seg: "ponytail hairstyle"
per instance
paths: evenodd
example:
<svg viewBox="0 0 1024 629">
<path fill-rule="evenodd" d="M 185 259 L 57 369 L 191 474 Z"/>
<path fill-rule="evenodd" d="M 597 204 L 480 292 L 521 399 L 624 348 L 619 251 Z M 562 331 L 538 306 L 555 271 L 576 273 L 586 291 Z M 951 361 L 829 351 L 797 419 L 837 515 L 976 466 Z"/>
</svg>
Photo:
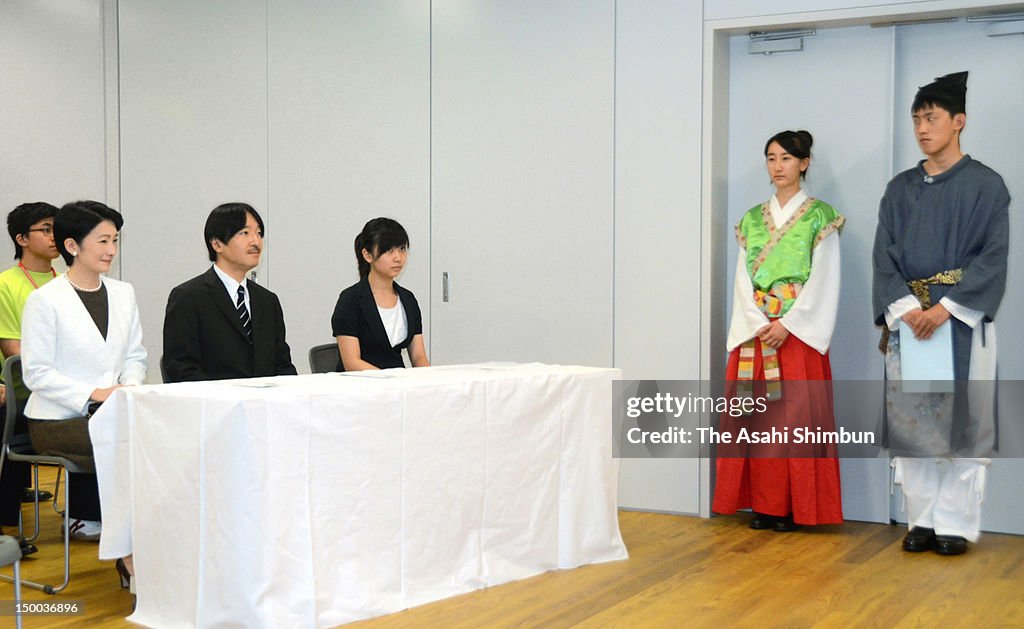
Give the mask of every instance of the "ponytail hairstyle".
<svg viewBox="0 0 1024 629">
<path fill-rule="evenodd" d="M 409 240 L 406 230 L 395 220 L 383 217 L 378 217 L 367 222 L 360 233 L 355 238 L 354 247 L 360 278 L 365 279 L 370 274 L 370 263 L 366 261 L 362 254 L 363 250 L 369 251 L 372 260 L 395 248 L 408 248 Z"/>
<path fill-rule="evenodd" d="M 777 142 L 787 153 L 799 159 L 807 159 L 811 157 L 811 149 L 813 142 L 813 137 L 807 130 L 786 130 L 778 133 L 771 137 L 765 144 L 764 153 L 766 157 L 769 147 L 773 142 Z M 805 179 L 809 166 L 801 174 L 801 178 Z"/>
</svg>

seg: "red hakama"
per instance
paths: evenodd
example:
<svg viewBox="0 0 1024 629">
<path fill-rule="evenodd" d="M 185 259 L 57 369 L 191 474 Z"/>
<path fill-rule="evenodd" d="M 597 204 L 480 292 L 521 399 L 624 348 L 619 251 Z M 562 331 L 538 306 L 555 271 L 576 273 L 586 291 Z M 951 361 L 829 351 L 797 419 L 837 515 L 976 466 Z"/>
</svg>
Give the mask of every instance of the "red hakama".
<svg viewBox="0 0 1024 629">
<path fill-rule="evenodd" d="M 805 525 L 842 523 L 843 519 L 839 463 L 834 446 L 817 446 L 824 456 L 788 458 L 778 452 L 793 449 L 777 444 L 757 449 L 762 456 L 720 457 L 716 463 L 716 481 L 712 510 L 721 514 L 732 514 L 738 509 L 749 508 L 758 513 L 782 517 L 792 513 L 794 522 Z M 797 427 L 835 431 L 835 424 L 830 384 L 831 376 L 829 359 L 791 333 L 777 351 L 782 383 L 782 399 L 768 403 L 768 411 L 757 418 L 758 425 L 787 428 L 791 440 Z M 753 375 L 755 396 L 763 395 L 764 369 L 760 343 L 756 343 Z M 732 395 L 738 375 L 740 346 L 731 351 L 727 368 L 728 395 Z M 733 433 L 746 419 L 722 415 L 721 428 Z M 787 387 L 786 381 L 802 381 L 810 383 L 810 389 L 819 393 L 807 394 L 799 382 Z M 808 446 L 796 446 L 797 451 L 808 452 Z M 735 446 L 729 446 L 730 454 L 739 454 Z"/>
</svg>

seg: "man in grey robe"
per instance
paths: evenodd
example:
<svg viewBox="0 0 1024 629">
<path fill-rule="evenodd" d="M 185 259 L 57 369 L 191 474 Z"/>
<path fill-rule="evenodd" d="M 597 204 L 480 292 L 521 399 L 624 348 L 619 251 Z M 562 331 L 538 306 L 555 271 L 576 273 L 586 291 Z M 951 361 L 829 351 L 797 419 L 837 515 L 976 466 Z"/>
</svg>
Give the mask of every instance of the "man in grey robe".
<svg viewBox="0 0 1024 629">
<path fill-rule="evenodd" d="M 909 530 L 902 543 L 905 551 L 916 552 L 932 549 L 943 555 L 966 553 L 968 541 L 977 541 L 980 529 L 980 506 L 984 491 L 986 459 L 975 458 L 985 439 L 978 417 L 993 418 L 996 359 L 995 316 L 1005 289 L 1008 252 L 1008 191 L 999 174 L 960 151 L 960 135 L 967 121 L 965 108 L 967 71 L 941 77 L 918 90 L 911 108 L 916 139 L 926 159 L 891 180 L 881 201 L 873 255 L 873 311 L 876 325 L 884 326 L 882 351 L 886 354 L 886 412 L 891 436 L 897 423 L 920 439 L 907 447 L 911 456 L 894 458 L 895 478 L 903 490 Z M 942 324 L 952 327 L 953 394 L 899 394 L 891 383 L 900 381 L 899 321 L 917 340 L 928 340 Z"/>
</svg>

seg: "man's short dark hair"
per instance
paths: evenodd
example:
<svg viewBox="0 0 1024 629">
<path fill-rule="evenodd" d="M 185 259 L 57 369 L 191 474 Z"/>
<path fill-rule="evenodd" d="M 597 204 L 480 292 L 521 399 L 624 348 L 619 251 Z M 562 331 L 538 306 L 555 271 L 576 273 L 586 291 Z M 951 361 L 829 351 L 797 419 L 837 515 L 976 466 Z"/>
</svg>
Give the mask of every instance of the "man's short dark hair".
<svg viewBox="0 0 1024 629">
<path fill-rule="evenodd" d="M 204 227 L 204 237 L 210 262 L 216 262 L 217 255 L 211 243 L 215 239 L 225 244 L 236 234 L 245 228 L 248 214 L 252 215 L 256 221 L 262 234 L 267 233 L 264 224 L 258 212 L 251 206 L 245 203 L 235 202 L 218 205 L 210 214 Z"/>
<path fill-rule="evenodd" d="M 119 232 L 123 225 L 123 218 L 120 213 L 100 202 L 88 200 L 82 200 L 65 204 L 56 213 L 54 220 L 54 240 L 59 252 L 67 265 L 72 266 L 74 258 L 65 246 L 65 240 L 70 238 L 80 245 L 82 241 L 96 226 L 105 221 L 111 221 Z"/>
<path fill-rule="evenodd" d="M 966 95 L 968 72 L 958 72 L 936 78 L 932 83 L 919 88 L 911 105 L 911 112 L 915 113 L 929 107 L 940 108 L 946 111 L 952 116 L 966 113 Z"/>
<path fill-rule="evenodd" d="M 42 202 L 33 202 L 19 205 L 7 215 L 7 228 L 15 248 L 14 259 L 21 259 L 23 252 L 23 248 L 17 241 L 17 235 L 23 235 L 27 237 L 32 226 L 45 219 L 53 219 L 57 211 L 56 207 L 48 203 Z"/>
</svg>

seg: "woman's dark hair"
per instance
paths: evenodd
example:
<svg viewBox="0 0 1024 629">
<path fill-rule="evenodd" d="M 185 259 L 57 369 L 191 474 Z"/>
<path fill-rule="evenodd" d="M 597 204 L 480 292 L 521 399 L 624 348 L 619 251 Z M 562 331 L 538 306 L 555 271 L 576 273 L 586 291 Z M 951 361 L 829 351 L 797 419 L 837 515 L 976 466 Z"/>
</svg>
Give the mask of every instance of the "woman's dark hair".
<svg viewBox="0 0 1024 629">
<path fill-rule="evenodd" d="M 80 245 L 83 238 L 93 231 L 99 224 L 105 221 L 111 221 L 119 232 L 123 225 L 123 218 L 120 213 L 97 201 L 82 200 L 65 204 L 55 213 L 53 232 L 54 240 L 59 252 L 67 265 L 72 266 L 74 258 L 65 246 L 65 240 L 70 238 Z"/>
<path fill-rule="evenodd" d="M 15 259 L 21 259 L 23 252 L 23 248 L 17 241 L 17 236 L 22 235 L 27 237 L 33 225 L 43 220 L 54 218 L 58 208 L 48 203 L 42 202 L 34 202 L 19 205 L 7 215 L 7 225 L 9 234 L 14 244 L 15 250 Z"/>
<path fill-rule="evenodd" d="M 786 130 L 775 134 L 765 143 L 764 153 L 767 157 L 769 146 L 775 141 L 788 153 L 799 159 L 811 158 L 811 149 L 813 142 L 813 137 L 807 130 Z M 807 168 L 801 174 L 801 178 L 806 178 Z"/>
<path fill-rule="evenodd" d="M 409 240 L 406 230 L 395 220 L 383 217 L 378 217 L 367 222 L 360 233 L 355 238 L 354 247 L 357 260 L 360 278 L 366 278 L 370 271 L 370 263 L 365 260 L 362 254 L 364 249 L 370 252 L 372 258 L 376 259 L 380 254 L 385 253 L 395 248 L 408 248 Z"/>
<path fill-rule="evenodd" d="M 265 236 L 266 230 L 261 217 L 253 207 L 245 203 L 235 202 L 219 205 L 211 211 L 204 228 L 204 238 L 210 262 L 216 262 L 217 255 L 211 243 L 215 239 L 225 244 L 237 233 L 246 227 L 248 214 L 252 215 L 258 224 L 261 234 Z"/>
</svg>

